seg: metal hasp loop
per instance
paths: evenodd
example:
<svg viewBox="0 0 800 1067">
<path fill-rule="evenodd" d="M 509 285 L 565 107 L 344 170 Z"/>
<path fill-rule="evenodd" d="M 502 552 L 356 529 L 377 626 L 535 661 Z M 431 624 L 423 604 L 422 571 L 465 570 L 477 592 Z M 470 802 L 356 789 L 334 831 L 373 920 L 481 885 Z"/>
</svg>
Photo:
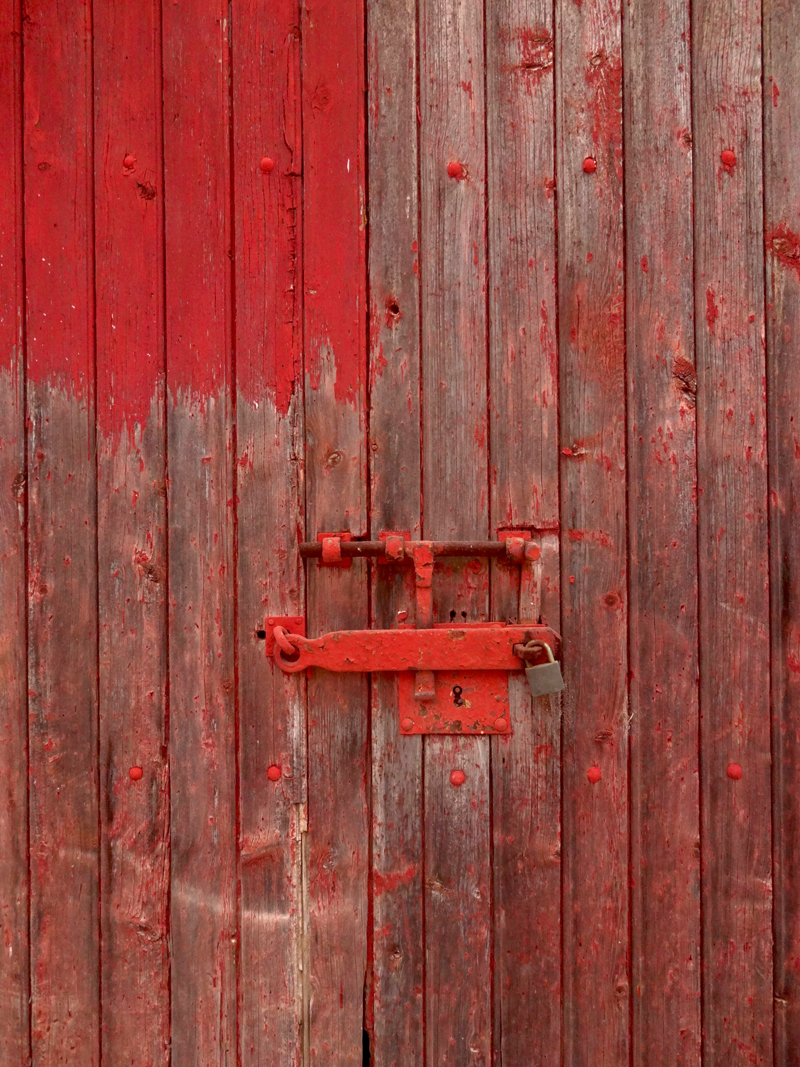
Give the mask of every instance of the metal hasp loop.
<svg viewBox="0 0 800 1067">
<path fill-rule="evenodd" d="M 269 636 L 275 662 L 285 673 L 297 673 L 312 667 L 341 672 L 396 672 L 398 676 L 398 706 L 402 734 L 510 734 L 509 673 L 538 672 L 537 681 L 540 692 L 554 692 L 564 687 L 546 673 L 561 670 L 555 658 L 560 650 L 560 635 L 542 623 L 507 624 L 499 622 L 464 624 L 433 624 L 432 584 L 435 561 L 438 556 L 484 556 L 522 565 L 534 562 L 540 555 L 539 545 L 527 537 L 510 535 L 498 542 L 449 542 L 409 541 L 406 535 L 386 532 L 377 543 L 346 540 L 344 535 L 326 534 L 299 547 L 302 559 L 318 559 L 321 565 L 339 565 L 354 558 L 373 558 L 386 565 L 414 565 L 416 625 L 400 624 L 397 629 L 336 631 L 313 639 L 291 631 L 278 619 Z M 530 661 L 545 653 L 547 663 L 530 666 Z"/>
</svg>

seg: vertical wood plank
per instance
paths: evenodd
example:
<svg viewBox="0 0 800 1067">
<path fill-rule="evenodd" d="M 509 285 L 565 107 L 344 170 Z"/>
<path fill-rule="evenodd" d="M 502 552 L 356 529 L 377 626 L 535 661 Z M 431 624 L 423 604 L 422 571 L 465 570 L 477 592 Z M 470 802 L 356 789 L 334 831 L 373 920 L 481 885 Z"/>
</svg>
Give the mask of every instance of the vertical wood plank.
<svg viewBox="0 0 800 1067">
<path fill-rule="evenodd" d="M 484 9 L 478 0 L 423 0 L 420 6 L 421 240 L 423 391 L 423 529 L 427 538 L 466 539 L 488 535 L 486 287 Z M 451 1065 L 488 1064 L 491 1057 L 491 896 L 489 740 L 485 738 L 427 737 L 424 743 L 426 983 L 426 1061 Z M 488 617 L 488 569 L 485 562 L 475 560 L 452 566 L 440 563 L 434 578 L 434 610 L 437 620 L 449 621 L 451 610 L 473 622 Z M 467 777 L 462 786 L 451 785 L 450 774 L 457 769 Z"/>
<path fill-rule="evenodd" d="M 536 618 L 543 613 L 558 625 L 558 391 L 556 350 L 553 86 L 554 47 L 551 5 L 492 3 L 487 35 L 488 93 L 487 106 L 490 291 L 490 385 L 492 428 L 492 514 L 506 527 L 530 529 L 542 542 L 543 556 L 519 582 L 518 568 L 494 567 L 492 589 L 492 617 Z M 540 1063 L 555 1063 L 560 1059 L 560 723 L 558 698 L 531 702 L 524 678 L 511 680 L 513 737 L 492 740 L 495 907 L 495 1043 L 498 1055 L 511 1063 L 532 1056 Z"/>
<path fill-rule="evenodd" d="M 491 0 L 487 7 L 487 102 L 490 322 L 491 513 L 498 525 L 531 531 L 542 543 L 543 555 L 536 564 L 526 564 L 521 588 L 519 566 L 495 565 L 492 572 L 492 618 L 535 619 L 544 614 L 557 628 L 560 624 L 559 588 L 558 375 L 556 339 L 555 250 L 554 71 L 553 4 L 542 0 Z M 560 1064 L 561 1040 L 560 697 L 531 700 L 525 677 L 510 679 L 512 736 L 492 739 L 492 764 L 495 924 L 495 1053 L 500 1063 Z"/>
<path fill-rule="evenodd" d="M 762 167 L 761 6 L 756 0 L 699 0 L 693 4 L 693 84 L 695 180 L 695 295 L 698 392 L 698 435 L 701 759 L 704 1050 L 717 1061 L 772 1063 L 771 821 L 767 481 L 765 402 Z M 725 773 L 733 764 L 743 770 L 739 781 Z"/>
<path fill-rule="evenodd" d="M 0 946 L 0 1061 L 16 1064 L 29 1062 L 29 964 L 27 820 L 28 794 L 26 665 L 25 492 L 24 354 L 23 347 L 24 287 L 22 209 L 22 83 L 21 6 L 15 3 L 5 5 L 0 13 L 0 66 L 5 74 L 0 83 L 0 182 L 4 191 L 0 206 L 0 277 L 5 298 L 0 310 L 0 603 L 4 606 L 0 619 Z"/>
<path fill-rule="evenodd" d="M 231 399 L 231 231 L 230 220 L 228 4 L 218 0 L 193 0 L 163 6 L 166 318 L 168 440 L 171 847 L 172 1062 L 200 1067 L 236 1063 L 236 801 L 234 665 L 233 425 Z"/>
<path fill-rule="evenodd" d="M 699 1062 L 701 1040 L 697 626 L 697 512 L 693 279 L 690 11 L 686 0 L 658 0 L 654 5 L 625 7 L 625 58 L 626 186 L 630 581 L 631 597 L 631 771 L 633 1062 L 669 1065 Z"/>
<path fill-rule="evenodd" d="M 124 4 L 110 0 L 94 7 L 95 186 L 98 421 L 98 539 L 100 634 L 101 888 L 103 1055 L 111 1063 L 166 1065 L 170 1044 L 168 918 L 169 894 L 169 812 L 165 720 L 166 662 L 166 523 L 163 307 L 163 193 L 161 147 L 160 5 L 143 4 L 132 19 Z"/>
<path fill-rule="evenodd" d="M 307 488 L 307 536 L 314 539 L 319 532 L 348 530 L 356 537 L 367 532 L 366 449 L 366 337 L 364 39 L 364 6 L 354 0 L 316 0 L 303 11 L 304 251 L 305 393 Z M 310 672 L 308 684 L 308 866 L 310 966 L 310 1062 L 330 1065 L 362 1062 L 367 943 L 369 841 L 368 780 L 368 687 L 364 677 Z M 308 566 L 308 624 L 311 635 L 347 627 L 363 628 L 368 620 L 367 563 L 357 560 L 349 567 Z"/>
<path fill-rule="evenodd" d="M 797 130 L 800 123 L 800 93 L 797 86 L 797 71 L 800 67 L 800 9 L 788 0 L 768 0 L 764 5 L 764 66 L 765 207 L 767 263 L 767 313 L 771 576 L 771 648 L 773 707 L 774 932 L 775 1002 L 775 1062 L 795 1067 L 800 1063 L 800 987 L 797 976 L 800 957 L 800 883 L 796 861 L 800 848 L 800 739 L 796 725 L 800 700 L 800 533 L 797 520 L 800 491 L 796 425 L 800 396 L 800 373 L 795 352 L 800 329 L 800 176 L 798 172 Z"/>
<path fill-rule="evenodd" d="M 628 910 L 628 827 L 627 584 L 626 565 L 624 259 L 622 216 L 622 113 L 621 6 L 619 0 L 559 0 L 555 35 L 560 42 L 556 61 L 558 147 L 559 323 L 561 370 L 562 625 L 566 684 L 562 741 L 567 758 L 563 766 L 564 1063 L 572 1065 L 627 1062 L 629 1043 Z M 593 784 L 586 775 L 595 766 L 603 777 Z"/>
<path fill-rule="evenodd" d="M 301 1063 L 302 976 L 298 968 L 302 944 L 300 832 L 304 798 L 304 679 L 283 674 L 264 653 L 265 641 L 258 636 L 268 617 L 304 615 L 304 587 L 296 541 L 302 513 L 302 360 L 300 11 L 296 0 L 284 0 L 269 7 L 249 0 L 234 10 L 232 54 L 233 73 L 236 331 L 238 532 L 237 625 L 240 720 L 239 756 L 241 957 L 239 1026 L 242 1067 Z"/>
<path fill-rule="evenodd" d="M 31 966 L 32 1057 L 37 1067 L 66 1062 L 91 1066 L 99 1063 L 99 998 L 96 517 L 93 260 L 91 22 L 89 9 L 32 2 L 26 7 L 24 53 L 25 144 L 24 148 L 27 315 L 27 452 L 29 459 L 29 551 L 28 676 L 30 756 Z"/>
<path fill-rule="evenodd" d="M 378 0 L 368 5 L 369 115 L 368 119 L 370 243 L 369 250 L 371 525 L 373 538 L 382 530 L 406 531 L 416 540 L 420 530 L 420 407 L 418 225 L 417 19 L 415 0 Z M 423 1062 L 423 1006 L 422 738 L 400 736 L 395 676 L 377 674 L 372 677 L 371 757 L 372 761 L 372 867 L 371 872 L 373 1001 L 367 1018 L 372 1022 L 371 1062 L 399 1067 Z M 372 626 L 396 627 L 398 610 L 414 613 L 413 569 L 373 566 Z"/>
</svg>

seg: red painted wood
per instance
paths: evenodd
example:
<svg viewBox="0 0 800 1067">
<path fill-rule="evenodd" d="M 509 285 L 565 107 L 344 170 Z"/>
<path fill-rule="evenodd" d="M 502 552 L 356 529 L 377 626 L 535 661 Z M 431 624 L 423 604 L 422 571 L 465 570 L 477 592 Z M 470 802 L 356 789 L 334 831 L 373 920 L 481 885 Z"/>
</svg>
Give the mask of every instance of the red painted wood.
<svg viewBox="0 0 800 1067">
<path fill-rule="evenodd" d="M 426 537 L 441 539 L 487 538 L 488 532 L 485 157 L 484 14 L 481 3 L 423 0 L 420 6 L 420 118 L 421 205 L 420 262 L 422 289 L 422 380 L 423 529 Z M 452 1065 L 488 1064 L 492 1056 L 491 1005 L 491 893 L 489 740 L 482 738 L 428 737 L 424 743 L 424 813 L 426 973 L 426 1055 L 428 1062 Z M 435 621 L 449 621 L 451 611 L 467 613 L 467 621 L 480 621 L 489 612 L 487 561 L 437 563 L 433 595 Z M 453 770 L 467 775 L 461 787 L 451 784 Z"/>
<path fill-rule="evenodd" d="M 96 531 L 93 256 L 91 27 L 88 9 L 33 3 L 25 10 L 24 75 L 27 440 L 29 505 L 28 582 L 28 672 L 30 761 L 31 967 L 31 1029 L 33 1062 L 42 1067 L 68 1062 L 86 1066 L 99 1064 L 99 992 Z"/>
<path fill-rule="evenodd" d="M 165 727 L 167 578 L 164 381 L 163 226 L 164 193 L 161 154 L 161 74 L 159 5 L 144 4 L 131 19 L 121 3 L 95 6 L 94 17 L 96 295 L 97 299 L 98 543 L 100 633 L 101 899 L 103 1030 L 103 1055 L 107 1062 L 156 1065 L 169 1063 L 169 802 Z M 120 55 L 136 56 L 136 62 L 119 63 Z"/>
<path fill-rule="evenodd" d="M 700 907 L 698 741 L 696 376 L 694 367 L 690 11 L 686 0 L 662 0 L 648 8 L 626 6 L 625 48 L 626 194 L 629 471 L 631 735 L 632 1041 L 634 1062 L 669 1065 L 699 1062 L 701 1037 L 700 972 Z"/>
<path fill-rule="evenodd" d="M 563 890 L 564 1062 L 571 1065 L 627 1062 L 629 1045 L 628 902 L 628 817 L 627 586 L 626 559 L 624 259 L 622 220 L 622 104 L 621 5 L 618 0 L 560 0 L 557 13 L 558 156 L 559 320 L 561 375 L 562 627 L 566 686 L 563 727 Z M 587 774 L 594 766 L 603 777 L 592 783 Z"/>
<path fill-rule="evenodd" d="M 302 455 L 302 311 L 301 124 L 299 7 L 295 0 L 269 5 L 247 2 L 234 9 L 232 56 L 235 231 L 238 597 L 237 637 L 239 693 L 240 916 L 239 1023 L 242 1067 L 302 1062 L 302 938 L 301 838 L 305 795 L 304 678 L 288 679 L 265 654 L 265 640 L 258 638 L 268 616 L 304 614 L 304 586 L 297 546 L 303 499 L 297 458 Z M 274 168 L 264 171 L 261 160 L 270 159 Z"/>
<path fill-rule="evenodd" d="M 366 441 L 366 340 L 364 40 L 363 5 L 352 0 L 320 0 L 303 11 L 304 254 L 306 470 L 306 540 L 314 540 L 320 532 L 349 530 L 354 537 L 367 532 Z M 368 785 L 368 687 L 365 679 L 314 671 L 308 681 L 308 863 L 305 876 L 308 892 L 308 1062 L 329 1065 L 361 1062 L 366 989 L 369 856 Z M 331 629 L 367 624 L 367 562 L 355 560 L 349 569 L 308 562 L 308 633 L 313 636 Z"/>
<path fill-rule="evenodd" d="M 544 549 L 539 561 L 521 566 L 494 565 L 492 573 L 492 618 L 536 620 L 543 613 L 559 628 L 558 366 L 556 344 L 555 245 L 554 80 L 553 5 L 535 0 L 520 3 L 501 0 L 488 5 L 487 66 L 488 207 L 490 284 L 491 509 L 495 524 L 534 530 Z M 524 675 L 510 681 L 512 736 L 492 741 L 492 757 L 495 935 L 495 1054 L 502 1063 L 560 1064 L 561 1039 L 560 697 L 531 700 Z"/>
<path fill-rule="evenodd" d="M 169 491 L 169 697 L 171 821 L 171 962 L 172 1062 L 199 1067 L 237 1062 L 236 795 L 236 721 L 234 648 L 234 447 L 231 393 L 232 244 L 230 191 L 228 5 L 220 0 L 191 0 L 187 4 L 163 6 L 163 94 L 165 191 L 167 407 Z"/>
<path fill-rule="evenodd" d="M 766 270 L 770 495 L 772 688 L 773 712 L 773 866 L 774 878 L 775 1062 L 795 1067 L 800 1063 L 800 1009 L 797 974 L 800 955 L 800 882 L 797 871 L 798 833 L 800 742 L 795 724 L 800 703 L 800 576 L 797 563 L 800 553 L 797 509 L 800 492 L 796 427 L 800 381 L 795 353 L 800 319 L 800 189 L 796 132 L 800 115 L 800 97 L 795 90 L 800 54 L 800 9 L 790 2 L 772 2 L 764 7 L 764 90 Z"/>
<path fill-rule="evenodd" d="M 693 84 L 695 184 L 695 291 L 698 397 L 699 572 L 703 941 L 703 1020 L 705 1053 L 724 1062 L 772 1063 L 771 832 L 768 556 L 763 273 L 761 59 L 760 5 L 749 0 L 732 3 L 703 0 L 693 5 Z M 741 765 L 744 775 L 737 782 L 725 772 L 731 762 Z M 724 164 L 733 151 L 736 163 Z"/>
<path fill-rule="evenodd" d="M 370 386 L 370 451 L 371 535 L 376 538 L 381 530 L 407 531 L 414 540 L 420 536 L 420 430 L 419 211 L 417 91 L 418 59 L 416 4 L 413 0 L 369 3 L 367 29 L 368 103 Z M 420 1064 L 424 1057 L 424 957 L 422 823 L 422 738 L 400 736 L 395 675 L 373 675 L 371 733 L 372 788 L 371 929 L 372 998 L 368 1006 L 372 1062 L 397 1067 Z M 372 627 L 395 627 L 398 610 L 414 615 L 414 570 L 378 564 L 372 566 Z M 401 210 L 386 210 L 387 205 L 402 205 Z"/>
<path fill-rule="evenodd" d="M 6 4 L 0 15 L 0 66 L 5 74 L 0 81 L 0 181 L 4 194 L 0 201 L 0 271 L 5 299 L 0 310 L 0 486 L 0 603 L 4 606 L 0 618 L 0 946 L 0 1061 L 17 1064 L 29 1060 L 29 889 L 27 848 L 28 820 L 26 661 L 25 487 L 26 483 L 24 406 L 24 293 L 22 211 L 22 79 L 21 10 L 17 4 Z"/>
</svg>

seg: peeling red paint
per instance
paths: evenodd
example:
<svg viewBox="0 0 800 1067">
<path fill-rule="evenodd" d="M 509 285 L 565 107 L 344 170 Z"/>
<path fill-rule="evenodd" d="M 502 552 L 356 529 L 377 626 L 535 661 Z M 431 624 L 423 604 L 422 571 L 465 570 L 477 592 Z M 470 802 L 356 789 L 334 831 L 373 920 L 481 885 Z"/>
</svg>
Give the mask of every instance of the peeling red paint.
<svg viewBox="0 0 800 1067">
<path fill-rule="evenodd" d="M 789 229 L 782 221 L 778 226 L 768 233 L 766 239 L 767 248 L 772 254 L 783 266 L 792 270 L 800 277 L 800 235 Z"/>
<path fill-rule="evenodd" d="M 516 69 L 531 77 L 535 82 L 539 81 L 553 69 L 554 59 L 554 44 L 552 36 L 546 27 L 531 28 L 525 27 L 518 31 L 516 35 L 521 49 L 521 59 Z"/>
</svg>

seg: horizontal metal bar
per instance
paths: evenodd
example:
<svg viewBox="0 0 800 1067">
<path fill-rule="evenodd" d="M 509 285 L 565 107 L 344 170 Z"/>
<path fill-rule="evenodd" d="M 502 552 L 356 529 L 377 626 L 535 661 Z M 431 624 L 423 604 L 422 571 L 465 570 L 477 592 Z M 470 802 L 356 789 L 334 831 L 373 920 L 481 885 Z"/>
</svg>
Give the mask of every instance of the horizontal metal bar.
<svg viewBox="0 0 800 1067">
<path fill-rule="evenodd" d="M 530 625 L 479 624 L 474 626 L 445 626 L 428 629 L 403 628 L 390 630 L 338 631 L 313 639 L 295 635 L 286 635 L 298 653 L 291 658 L 276 644 L 274 658 L 283 671 L 294 674 L 311 666 L 338 672 L 366 672 L 422 670 L 522 670 L 525 664 L 514 652 L 514 645 L 535 641 L 548 644 L 557 657 L 560 646 L 559 635 L 546 626 Z"/>
<path fill-rule="evenodd" d="M 443 541 L 445 542 L 429 542 L 434 556 L 466 557 L 473 556 L 496 558 L 508 558 L 505 541 Z M 341 541 L 341 554 L 343 558 L 385 557 L 386 545 L 385 541 Z M 299 547 L 301 559 L 321 558 L 323 547 L 321 542 L 302 542 Z M 405 557 L 400 562 L 412 562 Z M 407 545 L 415 542 L 406 542 Z"/>
</svg>

